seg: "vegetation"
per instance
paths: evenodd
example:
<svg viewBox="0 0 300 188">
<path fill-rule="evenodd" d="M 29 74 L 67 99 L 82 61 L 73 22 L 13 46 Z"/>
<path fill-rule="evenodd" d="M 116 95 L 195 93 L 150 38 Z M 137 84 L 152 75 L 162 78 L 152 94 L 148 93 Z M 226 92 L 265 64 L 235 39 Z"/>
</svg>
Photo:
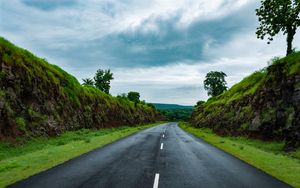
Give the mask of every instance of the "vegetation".
<svg viewBox="0 0 300 188">
<path fill-rule="evenodd" d="M 297 29 L 300 25 L 300 4 L 299 0 L 262 0 L 260 8 L 256 10 L 256 13 L 260 22 L 259 26 L 256 33 L 258 38 L 263 40 L 267 34 L 269 42 L 272 41 L 274 36 L 280 32 L 283 32 L 283 34 L 287 34 L 287 56 L 293 52 L 292 43 L 295 34 Z"/>
<path fill-rule="evenodd" d="M 260 169 L 285 182 L 295 187 L 300 187 L 300 149 L 294 152 L 290 153 L 281 152 L 284 145 L 284 142 L 268 141 L 263 141 L 251 139 L 243 137 L 222 137 L 215 134 L 211 129 L 205 128 L 195 128 L 185 123 L 180 123 L 180 127 L 194 135 L 223 150 Z"/>
<path fill-rule="evenodd" d="M 94 84 L 95 84 L 93 79 L 87 78 L 85 79 L 83 79 L 83 85 L 86 86 L 94 86 Z"/>
<path fill-rule="evenodd" d="M 227 76 L 224 72 L 212 71 L 208 73 L 207 72 L 206 78 L 204 81 L 204 89 L 208 91 L 208 95 L 213 97 L 221 94 L 225 91 L 227 90 L 225 78 Z"/>
<path fill-rule="evenodd" d="M 3 38 L 0 38 L 0 114 L 0 139 L 13 138 L 20 136 L 57 135 L 68 130 L 77 130 L 83 128 L 94 128 L 115 127 L 123 125 L 133 125 L 142 123 L 153 122 L 163 117 L 154 109 L 143 103 L 135 104 L 128 100 L 123 100 L 111 96 L 88 84 L 83 86 L 72 76 L 57 66 L 50 64 L 44 59 L 38 58 L 31 53 L 14 45 Z M 99 75 L 96 80 L 101 82 L 101 76 L 106 75 L 103 83 L 108 83 L 112 75 L 109 71 L 103 71 L 103 74 L 98 70 Z"/>
<path fill-rule="evenodd" d="M 113 73 L 111 73 L 109 69 L 107 70 L 98 69 L 93 79 L 89 78 L 83 79 L 83 84 L 81 85 L 88 86 L 94 86 L 104 93 L 109 94 L 110 86 L 110 81 L 114 79 L 113 77 Z"/>
<path fill-rule="evenodd" d="M 140 98 L 140 93 L 132 91 L 128 93 L 129 94 L 123 93 L 118 95 L 117 98 L 124 101 L 132 102 L 136 105 L 141 104 L 141 105 L 145 105 L 154 110 L 156 110 L 156 108 L 153 104 L 149 103 L 145 103 L 147 102 L 144 100 L 141 101 Z"/>
<path fill-rule="evenodd" d="M 131 101 L 135 103 L 139 103 L 140 101 L 140 94 L 138 92 L 134 92 L 132 91 L 127 94 L 127 98 Z"/>
<path fill-rule="evenodd" d="M 194 107 L 192 106 L 186 106 L 174 104 L 170 104 L 156 103 L 152 103 L 155 107 L 157 109 L 190 109 Z"/>
<path fill-rule="evenodd" d="M 206 127 L 211 128 L 217 133 L 221 135 L 241 135 L 250 136 L 267 140 L 282 140 L 286 141 L 285 150 L 288 151 L 294 150 L 300 146 L 299 113 L 299 98 L 297 98 L 297 92 L 300 87 L 299 79 L 300 71 L 300 53 L 294 53 L 284 58 L 275 58 L 269 67 L 255 72 L 238 83 L 222 94 L 211 98 L 206 102 L 199 102 L 196 106 L 191 119 L 191 123 L 196 127 Z"/>
<path fill-rule="evenodd" d="M 94 83 L 95 87 L 104 92 L 107 94 L 109 94 L 110 86 L 110 81 L 114 79 L 113 76 L 113 72 L 112 74 L 108 68 L 108 70 L 104 70 L 99 69 L 96 73 L 94 79 Z"/>
<path fill-rule="evenodd" d="M 40 137 L 28 140 L 23 138 L 18 139 L 18 143 L 4 142 L 0 142 L 0 187 L 4 187 L 17 181 L 23 179 L 39 172 L 50 168 L 82 154 L 105 145 L 128 135 L 141 130 L 159 124 L 151 124 L 133 127 L 123 127 L 107 129 L 107 128 L 98 130 L 94 129 L 83 129 L 76 131 L 66 132 L 56 137 Z"/>
<path fill-rule="evenodd" d="M 192 108 L 177 108 L 179 109 L 173 108 L 175 109 L 159 109 L 160 113 L 164 115 L 164 116 L 168 118 L 168 120 L 173 121 L 185 121 L 189 120 L 192 114 L 193 110 Z"/>
</svg>

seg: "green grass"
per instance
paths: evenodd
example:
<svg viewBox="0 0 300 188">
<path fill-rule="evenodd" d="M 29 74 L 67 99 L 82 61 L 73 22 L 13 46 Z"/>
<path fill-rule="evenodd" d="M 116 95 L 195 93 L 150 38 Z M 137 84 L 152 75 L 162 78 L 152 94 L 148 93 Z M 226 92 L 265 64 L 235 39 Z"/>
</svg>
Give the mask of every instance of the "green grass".
<svg viewBox="0 0 300 188">
<path fill-rule="evenodd" d="M 283 142 L 264 141 L 249 139 L 242 137 L 223 137 L 219 136 L 212 132 L 212 130 L 205 128 L 197 128 L 193 127 L 186 123 L 180 123 L 180 127 L 194 135 L 223 150 L 260 169 L 273 176 L 295 187 L 300 188 L 300 149 L 292 153 L 287 154 L 282 151 L 282 148 L 284 144 Z"/>
<path fill-rule="evenodd" d="M 91 129 L 85 129 L 64 133 L 60 136 L 49 138 L 41 137 L 29 140 L 21 139 L 17 140 L 18 143 L 0 142 L 0 187 L 4 187 L 17 181 L 25 178 L 42 171 L 50 168 L 66 161 L 87 152 L 105 145 L 126 136 L 146 128 L 159 124 L 158 123 L 157 123 L 133 127 L 125 127 L 95 130 Z"/>
<path fill-rule="evenodd" d="M 33 134 L 39 125 L 47 123 L 50 114 L 52 118 L 51 121 L 57 124 L 56 128 L 64 127 L 68 122 L 72 121 L 73 126 L 78 128 L 83 127 L 93 127 L 96 125 L 105 127 L 109 126 L 110 122 L 113 120 L 116 127 L 125 123 L 137 124 L 151 120 L 162 119 L 159 112 L 145 104 L 140 103 L 136 105 L 134 102 L 127 100 L 121 100 L 105 93 L 95 87 L 87 86 L 82 86 L 75 77 L 69 74 L 58 66 L 48 63 L 46 59 L 40 58 L 26 50 L 18 47 L 0 36 L 0 59 L 2 68 L 0 71 L 0 85 L 4 87 L 0 89 L 0 101 L 5 101 L 1 115 L 17 126 L 8 126 L 6 132 L 14 133 L 18 131 L 27 134 Z M 5 87 L 13 70 L 14 80 L 14 84 L 9 89 L 13 91 L 14 95 Z M 54 106 L 52 109 L 45 106 L 38 109 L 32 108 L 33 104 L 38 104 L 39 106 L 48 105 Z M 21 104 L 16 104 L 16 99 L 13 98 L 22 98 Z M 30 88 L 30 95 L 25 92 Z M 80 118 L 73 114 L 81 114 Z M 40 109 L 47 108 L 47 112 Z M 62 113 L 62 109 L 68 109 Z M 69 125 L 65 127 L 69 130 Z M 7 135 L 12 137 L 15 135 Z"/>
<path fill-rule="evenodd" d="M 268 77 L 268 70 L 275 68 L 280 64 L 282 64 L 285 75 L 299 74 L 300 70 L 300 52 L 296 53 L 292 54 L 287 57 L 281 58 L 274 58 L 271 63 L 271 66 L 255 72 L 252 74 L 246 77 L 241 81 L 233 86 L 228 90 L 222 94 L 218 96 L 210 98 L 207 102 L 206 104 L 207 106 L 212 105 L 227 104 L 227 105 L 234 101 L 238 100 L 248 95 L 252 95 L 256 93 L 256 91 L 262 87 L 264 87 L 264 83 Z"/>
</svg>

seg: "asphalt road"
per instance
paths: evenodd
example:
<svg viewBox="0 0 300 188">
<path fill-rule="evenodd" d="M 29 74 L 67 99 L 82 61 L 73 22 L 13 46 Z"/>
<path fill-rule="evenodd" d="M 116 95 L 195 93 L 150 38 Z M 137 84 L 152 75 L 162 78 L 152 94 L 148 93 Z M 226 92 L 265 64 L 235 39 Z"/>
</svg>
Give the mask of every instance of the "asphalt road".
<svg viewBox="0 0 300 188">
<path fill-rule="evenodd" d="M 88 153 L 24 180 L 12 185 L 11 187 L 34 188 L 54 188 L 59 187 L 64 188 L 91 187 L 112 188 L 116 187 L 121 188 L 146 188 L 150 187 L 169 188 L 184 188 L 203 187 L 207 188 L 211 187 L 221 188 L 219 187 L 240 188 L 244 187 L 255 188 L 272 188 L 289 187 L 288 185 L 230 155 L 187 133 L 178 127 L 176 123 L 167 123 L 144 130 L 120 140 L 101 148 Z"/>
</svg>

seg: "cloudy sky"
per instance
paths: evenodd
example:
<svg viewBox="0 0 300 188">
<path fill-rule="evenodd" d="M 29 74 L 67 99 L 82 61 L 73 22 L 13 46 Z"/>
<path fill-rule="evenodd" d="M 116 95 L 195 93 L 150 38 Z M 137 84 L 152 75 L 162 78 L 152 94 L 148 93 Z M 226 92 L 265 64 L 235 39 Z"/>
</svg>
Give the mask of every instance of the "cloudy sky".
<svg viewBox="0 0 300 188">
<path fill-rule="evenodd" d="M 199 100 L 204 100 L 208 98 L 206 92 L 203 88 L 203 81 L 206 73 L 212 70 L 223 71 L 228 75 L 227 79 L 229 87 L 238 82 L 245 76 L 266 66 L 268 60 L 275 56 L 283 56 L 285 52 L 285 36 L 278 36 L 271 45 L 267 45 L 266 41 L 256 40 L 255 31 L 258 24 L 255 14 L 255 8 L 259 7 L 259 1 L 254 0 L 126 0 L 0 0 L 0 35 L 14 43 L 29 50 L 39 56 L 47 59 L 50 63 L 58 65 L 74 76 L 80 81 L 84 78 L 92 77 L 97 69 L 111 69 L 114 74 L 111 91 L 113 95 L 130 91 L 139 91 L 142 98 L 149 102 L 174 103 L 188 105 L 193 105 Z M 296 34 L 295 45 L 300 46 L 300 37 Z"/>
</svg>

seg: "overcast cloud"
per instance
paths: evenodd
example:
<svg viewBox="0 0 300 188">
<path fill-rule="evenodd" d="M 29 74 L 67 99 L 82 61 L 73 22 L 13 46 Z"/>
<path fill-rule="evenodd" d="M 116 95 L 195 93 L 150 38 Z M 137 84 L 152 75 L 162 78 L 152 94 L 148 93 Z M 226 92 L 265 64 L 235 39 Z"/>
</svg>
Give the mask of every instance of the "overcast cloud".
<svg viewBox="0 0 300 188">
<path fill-rule="evenodd" d="M 258 24 L 254 9 L 260 5 L 258 0 L 178 0 L 174 1 L 170 0 L 67 0 L 0 0 L 0 35 L 14 43 L 33 52 L 37 55 L 46 58 L 49 62 L 60 66 L 71 74 L 77 77 L 80 82 L 82 78 L 92 77 L 97 69 L 112 69 L 115 78 L 113 82 L 111 91 L 113 95 L 130 91 L 137 91 L 141 93 L 142 98 L 149 102 L 174 103 L 192 105 L 199 100 L 204 100 L 208 98 L 203 87 L 203 81 L 206 73 L 212 70 L 220 70 L 226 72 L 229 87 L 238 82 L 245 76 L 266 66 L 268 60 L 275 56 L 283 56 L 285 52 L 285 36 L 278 36 L 271 45 L 267 45 L 265 41 L 256 40 L 255 29 Z M 299 47 L 299 35 L 295 36 L 295 45 Z"/>
</svg>

